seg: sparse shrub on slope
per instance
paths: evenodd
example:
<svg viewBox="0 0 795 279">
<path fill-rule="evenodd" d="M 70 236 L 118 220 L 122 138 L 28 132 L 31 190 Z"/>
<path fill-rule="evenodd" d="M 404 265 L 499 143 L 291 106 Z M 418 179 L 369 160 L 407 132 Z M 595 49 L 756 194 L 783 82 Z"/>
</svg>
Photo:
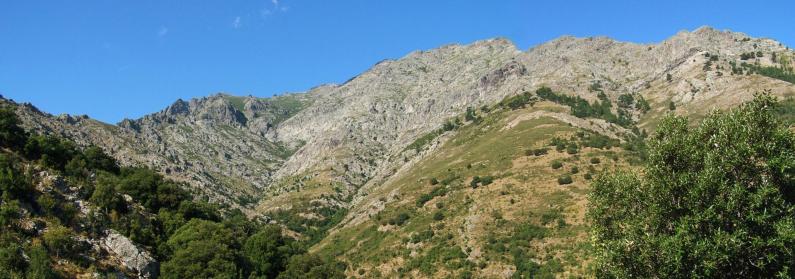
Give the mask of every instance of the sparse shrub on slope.
<svg viewBox="0 0 795 279">
<path fill-rule="evenodd" d="M 686 118 L 668 116 L 661 123 L 657 133 L 649 140 L 649 155 L 643 175 L 628 170 L 600 176 L 593 184 L 588 215 L 593 225 L 592 236 L 598 277 L 619 278 L 766 278 L 795 276 L 795 255 L 791 250 L 795 243 L 795 136 L 776 121 L 773 112 L 778 103 L 768 94 L 763 94 L 732 112 L 713 112 L 696 128 L 689 127 Z"/>
<path fill-rule="evenodd" d="M 573 180 L 570 174 L 564 174 L 557 179 L 558 184 L 561 185 L 565 185 L 573 183 Z"/>
</svg>

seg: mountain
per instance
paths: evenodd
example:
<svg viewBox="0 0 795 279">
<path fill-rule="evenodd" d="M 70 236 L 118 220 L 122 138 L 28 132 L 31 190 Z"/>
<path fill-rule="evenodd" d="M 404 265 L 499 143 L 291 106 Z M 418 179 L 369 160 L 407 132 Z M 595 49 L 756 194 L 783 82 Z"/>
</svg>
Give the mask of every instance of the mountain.
<svg viewBox="0 0 795 279">
<path fill-rule="evenodd" d="M 322 85 L 304 92 L 265 98 L 220 94 L 188 101 L 179 100 L 160 112 L 111 125 L 82 116 L 51 116 L 28 104 L 16 106 L 27 130 L 60 135 L 84 145 L 97 145 L 125 165 L 146 165 L 175 180 L 185 182 L 195 197 L 241 210 L 250 217 L 271 220 L 316 244 L 313 251 L 359 265 L 348 276 L 393 276 L 400 274 L 421 277 L 467 276 L 508 277 L 530 259 L 542 271 L 565 276 L 583 274 L 586 268 L 584 212 L 588 187 L 587 179 L 606 169 L 630 168 L 644 156 L 636 143 L 669 111 L 697 119 L 714 109 L 732 108 L 766 89 L 783 98 L 795 95 L 791 60 L 794 52 L 777 41 L 703 27 L 693 31 L 682 31 L 657 44 L 622 43 L 606 37 L 580 38 L 565 36 L 523 51 L 504 38 L 413 52 L 399 59 L 383 61 L 341 85 Z M 526 238 L 518 251 L 509 251 L 516 235 Z"/>
</svg>

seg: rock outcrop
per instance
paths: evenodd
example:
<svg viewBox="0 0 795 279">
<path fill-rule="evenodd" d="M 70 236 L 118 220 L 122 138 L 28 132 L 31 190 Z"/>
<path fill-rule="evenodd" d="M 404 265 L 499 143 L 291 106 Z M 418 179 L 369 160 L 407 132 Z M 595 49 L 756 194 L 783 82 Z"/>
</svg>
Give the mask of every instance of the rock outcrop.
<svg viewBox="0 0 795 279">
<path fill-rule="evenodd" d="M 140 278 L 157 278 L 159 274 L 159 263 L 145 250 L 140 248 L 128 238 L 113 230 L 106 230 L 106 235 L 101 242 L 102 246 L 110 253 L 116 257 L 124 266 L 134 273 Z"/>
</svg>

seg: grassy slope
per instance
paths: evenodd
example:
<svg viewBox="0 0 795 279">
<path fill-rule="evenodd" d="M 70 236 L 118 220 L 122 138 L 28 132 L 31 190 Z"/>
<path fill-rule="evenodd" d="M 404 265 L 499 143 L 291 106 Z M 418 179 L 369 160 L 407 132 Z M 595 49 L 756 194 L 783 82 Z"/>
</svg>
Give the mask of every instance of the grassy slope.
<svg viewBox="0 0 795 279">
<path fill-rule="evenodd" d="M 358 205 L 384 204 L 384 211 L 371 211 L 371 219 L 360 224 L 343 226 L 313 248 L 321 253 L 336 256 L 356 264 L 351 276 L 370 277 L 409 275 L 413 277 L 475 276 L 502 277 L 512 273 L 516 261 L 532 261 L 540 264 L 541 272 L 565 274 L 583 274 L 587 260 L 584 256 L 586 228 L 583 224 L 587 183 L 583 177 L 591 165 L 595 173 L 606 167 L 611 168 L 624 164 L 605 157 L 621 158 L 618 148 L 608 151 L 586 148 L 576 155 L 552 150 L 545 156 L 525 156 L 524 150 L 546 146 L 553 136 L 569 137 L 579 130 L 556 119 L 545 117 L 523 121 L 511 128 L 504 129 L 513 118 L 542 109 L 557 111 L 560 107 L 548 106 L 505 112 L 495 112 L 485 117 L 483 122 L 464 127 L 431 156 L 413 166 L 411 170 L 381 187 Z M 575 183 L 565 186 L 558 185 L 557 177 L 570 171 L 572 166 L 578 166 L 580 173 L 572 175 Z M 474 176 L 494 176 L 494 183 L 473 189 L 469 183 Z M 441 187 L 436 192 L 445 192 L 418 206 L 417 200 L 423 195 L 431 192 L 437 187 Z M 564 161 L 564 168 L 554 170 L 549 166 L 553 160 Z M 544 238 L 520 233 L 527 230 L 540 232 Z M 403 225 L 390 225 L 402 217 L 409 217 Z M 590 164 L 590 157 L 601 157 L 601 164 Z M 442 182 L 436 185 L 429 183 L 433 177 Z M 520 254 L 511 251 L 514 246 L 523 250 Z"/>
</svg>

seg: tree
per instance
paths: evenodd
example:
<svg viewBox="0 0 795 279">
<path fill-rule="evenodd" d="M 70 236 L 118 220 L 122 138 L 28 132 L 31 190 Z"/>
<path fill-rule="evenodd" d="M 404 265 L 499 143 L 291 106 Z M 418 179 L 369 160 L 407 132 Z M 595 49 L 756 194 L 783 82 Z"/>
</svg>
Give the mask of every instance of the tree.
<svg viewBox="0 0 795 279">
<path fill-rule="evenodd" d="M 57 275 L 53 271 L 50 263 L 50 259 L 44 247 L 40 245 L 33 245 L 27 253 L 30 259 L 28 268 L 26 272 L 26 278 L 33 279 L 48 279 L 57 278 Z"/>
<path fill-rule="evenodd" d="M 671 102 L 670 100 L 669 105 L 668 107 L 670 111 L 672 111 L 676 110 L 676 106 L 674 102 L 672 100 Z"/>
<path fill-rule="evenodd" d="M 104 211 L 106 214 L 111 211 L 123 211 L 125 206 L 124 202 L 117 193 L 116 186 L 118 183 L 118 179 L 114 176 L 106 173 L 102 173 L 97 178 L 95 188 L 90 198 L 91 202 Z"/>
<path fill-rule="evenodd" d="M 251 264 L 253 268 L 252 276 L 267 278 L 274 278 L 286 268 L 287 263 L 291 256 L 304 252 L 296 247 L 292 239 L 284 237 L 281 232 L 281 228 L 277 226 L 267 226 L 247 239 L 243 248 L 244 254 Z"/>
<path fill-rule="evenodd" d="M 236 249 L 237 244 L 230 230 L 215 222 L 197 219 L 193 219 L 178 229 L 167 241 L 167 245 L 173 253 L 172 257 L 161 266 L 161 273 L 163 278 L 234 278 L 240 270 L 238 266 L 238 255 Z"/>
<path fill-rule="evenodd" d="M 656 134 L 649 141 L 649 155 L 644 173 L 622 171 L 600 176 L 593 184 L 588 215 L 591 221 L 598 277 L 623 278 L 717 278 L 766 278 L 795 276 L 795 255 L 791 250 L 795 243 L 795 136 L 775 119 L 773 112 L 778 103 L 767 93 L 733 111 L 712 113 L 696 128 L 689 126 L 686 118 L 667 116 L 661 123 Z"/>
<path fill-rule="evenodd" d="M 17 199 L 30 196 L 31 186 L 26 177 L 18 168 L 16 162 L 12 159 L 0 153 L 0 194 L 6 199 Z"/>
<path fill-rule="evenodd" d="M 565 185 L 573 183 L 573 181 L 572 177 L 568 174 L 563 174 L 565 175 L 561 175 L 557 180 L 558 184 L 561 185 Z"/>
<path fill-rule="evenodd" d="M 6 228 L 12 225 L 15 220 L 19 219 L 20 211 L 20 205 L 18 200 L 14 200 L 7 202 L 3 202 L 0 206 L 0 227 Z"/>
<path fill-rule="evenodd" d="M 27 136 L 24 130 L 19 125 L 20 122 L 15 112 L 11 109 L 7 107 L 0 107 L 0 146 L 5 147 L 21 147 L 25 143 Z"/>
<path fill-rule="evenodd" d="M 345 278 L 344 270 L 348 267 L 343 263 L 341 263 L 330 260 L 326 260 L 314 254 L 305 254 L 301 255 L 293 256 L 290 260 L 285 271 L 278 276 L 278 278 L 303 279 L 320 279 Z"/>
<path fill-rule="evenodd" d="M 93 146 L 84 150 L 83 154 L 90 168 L 96 170 L 100 170 L 105 171 L 116 174 L 120 173 L 120 169 L 116 160 L 112 157 L 108 155 L 101 149 L 95 146 Z"/>
<path fill-rule="evenodd" d="M 2 246 L 0 246 L 0 277 L 5 278 L 22 278 L 21 274 L 24 270 L 26 263 L 23 256 L 22 249 L 19 243 L 4 240 Z"/>
<path fill-rule="evenodd" d="M 73 237 L 73 233 L 70 229 L 60 225 L 53 225 L 55 226 L 48 227 L 43 236 L 44 243 L 49 251 L 55 253 L 56 256 L 61 257 L 68 257 L 74 254 L 77 245 Z"/>
</svg>

